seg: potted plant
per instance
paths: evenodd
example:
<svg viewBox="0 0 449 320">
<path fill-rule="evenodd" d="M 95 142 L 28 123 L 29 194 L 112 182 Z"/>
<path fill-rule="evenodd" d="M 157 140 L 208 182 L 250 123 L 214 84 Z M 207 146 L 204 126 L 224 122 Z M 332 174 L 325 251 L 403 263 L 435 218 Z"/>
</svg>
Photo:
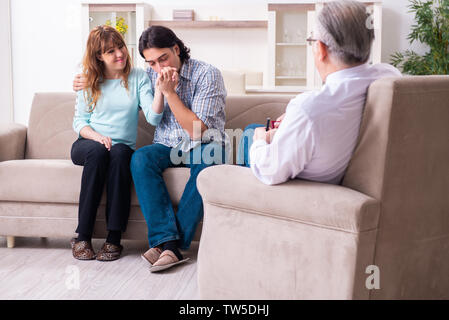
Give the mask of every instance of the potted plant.
<svg viewBox="0 0 449 320">
<path fill-rule="evenodd" d="M 391 63 L 396 67 L 402 70 L 403 73 L 411 75 L 434 75 L 449 74 L 449 0 L 410 0 L 411 4 L 409 5 L 410 11 L 415 13 L 415 22 L 407 39 L 412 43 L 418 41 L 429 46 L 429 51 L 422 56 L 410 49 L 403 52 L 397 52 L 392 55 Z"/>
</svg>

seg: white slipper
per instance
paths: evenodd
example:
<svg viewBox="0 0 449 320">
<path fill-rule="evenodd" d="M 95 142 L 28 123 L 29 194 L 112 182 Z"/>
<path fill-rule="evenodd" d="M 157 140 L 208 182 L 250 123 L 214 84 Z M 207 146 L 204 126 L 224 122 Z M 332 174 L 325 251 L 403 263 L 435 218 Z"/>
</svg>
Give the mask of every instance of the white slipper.
<svg viewBox="0 0 449 320">
<path fill-rule="evenodd" d="M 141 254 L 142 259 L 151 266 L 158 260 L 161 254 L 161 250 L 158 248 L 150 248 L 150 249 L 145 252 L 146 253 Z"/>
<path fill-rule="evenodd" d="M 185 262 L 189 260 L 189 258 L 184 258 L 183 260 L 179 260 L 174 253 L 170 250 L 167 250 L 163 251 L 158 260 L 150 267 L 150 271 L 152 272 L 156 272 L 160 271 L 165 270 L 174 266 Z"/>
</svg>

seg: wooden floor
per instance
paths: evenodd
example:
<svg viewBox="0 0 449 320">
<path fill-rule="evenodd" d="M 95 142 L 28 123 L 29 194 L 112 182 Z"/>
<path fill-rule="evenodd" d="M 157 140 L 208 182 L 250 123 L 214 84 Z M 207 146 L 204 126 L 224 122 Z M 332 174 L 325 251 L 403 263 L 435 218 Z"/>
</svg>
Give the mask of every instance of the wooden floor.
<svg viewBox="0 0 449 320">
<path fill-rule="evenodd" d="M 181 253 L 186 257 L 191 258 L 188 262 L 159 273 L 150 273 L 148 266 L 139 255 L 146 250 L 148 245 L 144 242 L 126 240 L 122 242 L 124 250 L 120 259 L 112 262 L 86 261 L 80 261 L 73 258 L 70 247 L 69 239 L 16 238 L 14 248 L 6 248 L 6 238 L 0 236 L 0 299 L 10 300 L 15 299 L 135 299 L 198 299 L 197 274 L 197 265 L 196 260 L 198 248 L 198 242 L 193 242 L 189 250 Z M 92 240 L 95 251 L 99 249 L 105 240 Z"/>
</svg>

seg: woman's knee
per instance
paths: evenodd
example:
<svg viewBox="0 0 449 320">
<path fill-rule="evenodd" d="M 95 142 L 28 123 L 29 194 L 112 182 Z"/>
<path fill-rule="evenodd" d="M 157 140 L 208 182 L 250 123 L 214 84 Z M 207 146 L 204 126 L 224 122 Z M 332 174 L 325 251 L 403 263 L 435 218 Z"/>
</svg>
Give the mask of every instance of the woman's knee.
<svg viewBox="0 0 449 320">
<path fill-rule="evenodd" d="M 107 148 L 103 145 L 97 142 L 97 143 L 91 145 L 87 153 L 86 158 L 87 161 L 98 163 L 105 163 L 109 161 L 109 152 Z"/>
<path fill-rule="evenodd" d="M 71 156 L 72 162 L 76 165 L 84 165 L 86 154 L 85 149 L 83 145 L 84 143 L 83 139 L 78 139 L 72 144 L 71 151 Z"/>
<path fill-rule="evenodd" d="M 132 158 L 133 151 L 129 146 L 122 143 L 121 143 L 113 145 L 109 152 L 111 161 L 124 162 L 129 163 L 131 160 L 131 156 Z"/>
<path fill-rule="evenodd" d="M 108 151 L 103 145 L 95 141 L 87 139 L 79 139 L 72 144 L 71 155 L 72 162 L 76 165 L 80 165 L 84 166 L 90 164 L 98 162 L 102 163 L 103 162 L 108 161 L 109 156 Z"/>
</svg>

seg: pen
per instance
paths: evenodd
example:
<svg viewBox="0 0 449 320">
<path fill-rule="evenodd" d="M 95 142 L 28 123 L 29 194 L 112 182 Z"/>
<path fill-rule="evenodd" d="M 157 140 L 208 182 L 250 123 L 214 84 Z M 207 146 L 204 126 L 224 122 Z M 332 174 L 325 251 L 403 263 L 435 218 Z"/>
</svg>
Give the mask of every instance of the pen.
<svg viewBox="0 0 449 320">
<path fill-rule="evenodd" d="M 266 126 L 265 130 L 268 131 L 269 129 L 269 127 L 271 119 L 268 117 L 267 119 Z"/>
</svg>

